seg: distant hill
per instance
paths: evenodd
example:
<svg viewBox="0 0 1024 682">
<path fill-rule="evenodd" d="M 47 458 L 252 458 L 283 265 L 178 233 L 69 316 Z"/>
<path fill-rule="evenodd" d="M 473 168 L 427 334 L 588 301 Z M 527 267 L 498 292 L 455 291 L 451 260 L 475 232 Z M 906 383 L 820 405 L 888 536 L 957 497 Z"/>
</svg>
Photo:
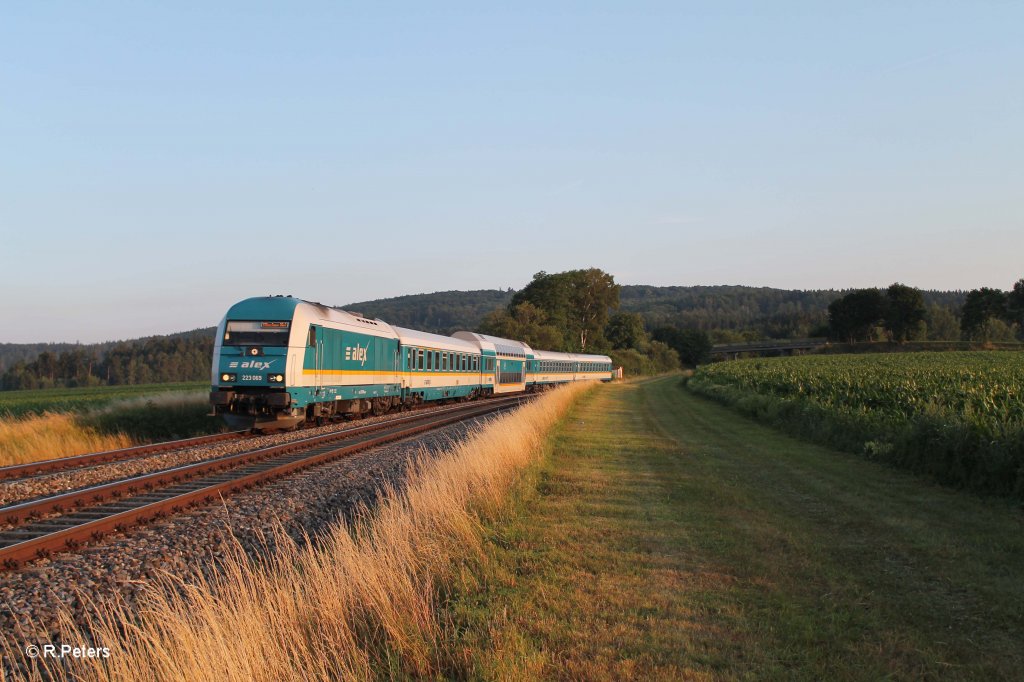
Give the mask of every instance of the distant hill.
<svg viewBox="0 0 1024 682">
<path fill-rule="evenodd" d="M 495 309 L 508 305 L 515 291 L 509 290 L 475 290 L 471 291 L 450 291 L 411 295 L 349 304 L 344 309 L 361 313 L 366 316 L 381 319 L 393 325 L 448 335 L 459 330 L 471 330 L 477 328 L 485 315 Z"/>
<path fill-rule="evenodd" d="M 212 337 L 216 330 L 215 326 L 162 335 L 156 335 L 126 340 L 95 343 L 89 344 L 60 342 L 56 343 L 0 343 L 0 373 L 18 362 L 28 363 L 36 359 L 41 353 L 46 352 L 56 355 L 65 352 L 79 350 L 91 353 L 95 352 L 101 355 L 120 344 L 136 344 L 155 339 L 192 339 L 204 337 Z"/>
<path fill-rule="evenodd" d="M 761 287 L 733 286 L 686 286 L 658 287 L 642 285 L 627 285 L 622 287 L 620 295 L 621 311 L 641 313 L 650 328 L 664 325 L 705 330 L 756 331 L 769 338 L 797 338 L 811 335 L 827 323 L 827 308 L 830 303 L 851 290 L 790 290 Z M 958 314 L 967 293 L 958 291 L 923 291 L 925 302 L 953 310 Z"/>
<path fill-rule="evenodd" d="M 621 289 L 621 311 L 641 313 L 650 328 L 666 325 L 706 330 L 754 331 L 769 338 L 803 337 L 817 331 L 827 322 L 827 304 L 847 292 L 840 290 L 788 290 L 763 287 L 729 286 L 681 286 L 661 287 L 641 285 L 624 285 Z M 438 292 L 351 303 L 342 307 L 400 326 L 447 335 L 461 329 L 476 330 L 486 314 L 509 303 L 514 293 L 511 289 Z M 144 344 L 161 339 L 189 341 L 212 338 L 216 328 L 208 327 L 184 332 L 125 341 L 94 344 L 53 343 L 49 344 L 0 344 L 0 374 L 17 363 L 31 363 L 43 352 L 55 354 L 78 350 L 102 359 L 112 348 Z M 924 291 L 926 303 L 957 311 L 964 301 L 965 291 Z"/>
<path fill-rule="evenodd" d="M 827 323 L 827 306 L 848 290 L 788 290 L 763 287 L 729 286 L 681 286 L 661 287 L 642 285 L 623 285 L 620 294 L 621 311 L 641 313 L 650 329 L 663 325 L 706 330 L 756 331 L 770 338 L 804 337 Z M 461 329 L 476 329 L 486 314 L 509 303 L 515 291 L 480 290 L 476 291 L 453 291 L 412 295 L 350 304 L 344 307 L 396 325 L 445 334 Z M 966 293 L 957 291 L 924 291 L 925 303 L 957 310 L 962 304 Z"/>
</svg>

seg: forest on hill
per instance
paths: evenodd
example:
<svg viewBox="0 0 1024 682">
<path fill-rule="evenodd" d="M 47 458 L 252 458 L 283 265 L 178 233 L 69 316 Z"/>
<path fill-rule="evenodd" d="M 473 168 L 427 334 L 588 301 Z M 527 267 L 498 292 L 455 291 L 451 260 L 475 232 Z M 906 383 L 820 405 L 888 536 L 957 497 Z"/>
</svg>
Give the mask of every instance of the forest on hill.
<svg viewBox="0 0 1024 682">
<path fill-rule="evenodd" d="M 0 348 L 0 368 L 0 390 L 7 390 L 181 382 L 202 380 L 209 378 L 215 329 L 205 328 L 193 331 L 133 340 L 93 344 L 3 344 Z M 25 347 L 36 350 L 34 356 L 27 353 Z"/>
<path fill-rule="evenodd" d="M 880 294 L 863 295 L 877 290 L 793 290 L 740 286 L 656 286 L 615 284 L 617 299 L 608 312 L 614 328 L 601 330 L 591 348 L 597 351 L 623 350 L 605 337 L 637 338 L 639 326 L 649 340 L 681 348 L 681 334 L 688 334 L 691 341 L 714 343 L 829 335 L 840 338 L 830 327 L 830 310 L 872 316 L 881 324 L 885 313 L 876 310 Z M 0 343 L 0 386 L 1 390 L 204 380 L 208 375 L 215 328 L 210 327 L 167 335 L 95 344 L 42 343 L 32 344 Z M 446 334 L 462 329 L 514 332 L 524 328 L 500 318 L 536 284 L 536 279 L 522 290 L 445 291 L 350 303 L 343 308 L 402 327 Z M 974 291 L 920 291 L 921 300 L 913 312 L 916 338 L 931 340 L 957 340 L 980 329 L 996 341 L 1019 334 L 1021 325 L 1016 322 L 1018 293 L 982 289 Z M 548 308 L 567 305 L 540 298 L 538 319 L 531 319 L 527 310 L 525 325 L 551 326 L 552 313 L 557 326 L 560 312 Z M 543 337 L 552 349 L 578 350 L 569 339 Z M 864 326 L 863 340 L 878 340 L 870 334 L 885 334 L 885 327 L 874 323 Z M 872 304 L 858 309 L 836 305 L 849 297 Z M 962 328 L 961 317 L 966 303 L 968 312 L 967 327 Z"/>
<path fill-rule="evenodd" d="M 739 336 L 746 338 L 795 338 L 827 334 L 828 305 L 851 290 L 788 290 L 763 287 L 731 286 L 675 286 L 619 285 L 619 311 L 640 314 L 649 330 L 664 326 L 705 331 L 715 342 L 728 342 Z M 345 307 L 399 326 L 446 334 L 463 329 L 477 329 L 486 315 L 509 304 L 516 293 L 513 289 L 437 292 L 355 303 Z M 927 306 L 942 309 L 957 317 L 966 297 L 966 291 L 922 291 Z"/>
</svg>

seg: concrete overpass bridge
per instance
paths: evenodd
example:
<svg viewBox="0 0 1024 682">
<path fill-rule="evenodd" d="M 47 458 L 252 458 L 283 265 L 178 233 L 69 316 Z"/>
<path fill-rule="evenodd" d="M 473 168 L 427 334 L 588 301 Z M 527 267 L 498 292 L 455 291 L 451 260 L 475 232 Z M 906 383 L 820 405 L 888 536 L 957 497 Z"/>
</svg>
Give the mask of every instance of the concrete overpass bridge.
<svg viewBox="0 0 1024 682">
<path fill-rule="evenodd" d="M 737 359 L 742 355 L 791 355 L 799 351 L 805 351 L 819 348 L 827 344 L 827 337 L 779 340 L 770 340 L 732 344 L 722 344 L 713 346 L 710 352 L 713 359 Z"/>
</svg>

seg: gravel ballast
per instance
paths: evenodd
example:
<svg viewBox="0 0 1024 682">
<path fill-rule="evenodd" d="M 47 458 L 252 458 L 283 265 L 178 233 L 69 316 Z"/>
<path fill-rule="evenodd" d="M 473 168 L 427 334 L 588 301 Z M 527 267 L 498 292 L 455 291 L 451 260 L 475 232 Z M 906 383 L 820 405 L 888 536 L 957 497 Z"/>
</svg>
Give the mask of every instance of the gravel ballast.
<svg viewBox="0 0 1024 682">
<path fill-rule="evenodd" d="M 293 432 L 271 434 L 193 446 L 122 461 L 105 463 L 23 479 L 0 482 L 0 506 L 10 505 L 144 474 L 151 473 L 206 460 L 217 458 L 310 437 L 390 420 L 410 414 L 427 414 L 441 408 L 432 407 L 417 408 L 416 412 L 369 417 L 357 421 L 304 429 Z"/>
<path fill-rule="evenodd" d="M 380 446 L 226 498 L 216 503 L 105 538 L 100 544 L 75 553 L 63 553 L 31 563 L 21 570 L 0 573 L 0 625 L 15 649 L 36 641 L 39 631 L 57 635 L 57 606 L 65 606 L 80 623 L 91 604 L 103 604 L 119 598 L 133 605 L 138 595 L 159 575 L 167 572 L 183 578 L 215 571 L 219 561 L 236 541 L 251 556 L 259 556 L 276 527 L 281 527 L 296 540 L 322 531 L 335 521 L 353 513 L 360 504 L 371 506 L 385 483 L 401 489 L 407 466 L 416 454 L 434 455 L 466 436 L 469 430 L 493 418 L 487 415 L 395 443 Z M 243 449 L 254 448 L 250 439 Z M 316 432 L 305 430 L 302 437 Z"/>
</svg>

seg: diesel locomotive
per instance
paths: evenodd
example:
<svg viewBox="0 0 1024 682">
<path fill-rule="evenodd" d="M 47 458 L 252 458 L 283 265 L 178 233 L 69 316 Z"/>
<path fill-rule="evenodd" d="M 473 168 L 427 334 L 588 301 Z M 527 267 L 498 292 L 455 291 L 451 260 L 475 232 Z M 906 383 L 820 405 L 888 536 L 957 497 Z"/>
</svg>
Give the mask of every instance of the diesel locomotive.
<svg viewBox="0 0 1024 682">
<path fill-rule="evenodd" d="M 534 350 L 527 343 L 460 330 L 450 337 L 402 328 L 335 307 L 284 296 L 249 298 L 231 306 L 218 326 L 211 373 L 210 407 L 233 428 L 266 431 L 293 429 L 307 422 L 321 424 L 331 419 L 376 415 L 430 401 L 468 400 L 498 394 L 533 391 L 556 384 L 579 381 L 610 381 L 614 371 L 609 356 Z"/>
</svg>

